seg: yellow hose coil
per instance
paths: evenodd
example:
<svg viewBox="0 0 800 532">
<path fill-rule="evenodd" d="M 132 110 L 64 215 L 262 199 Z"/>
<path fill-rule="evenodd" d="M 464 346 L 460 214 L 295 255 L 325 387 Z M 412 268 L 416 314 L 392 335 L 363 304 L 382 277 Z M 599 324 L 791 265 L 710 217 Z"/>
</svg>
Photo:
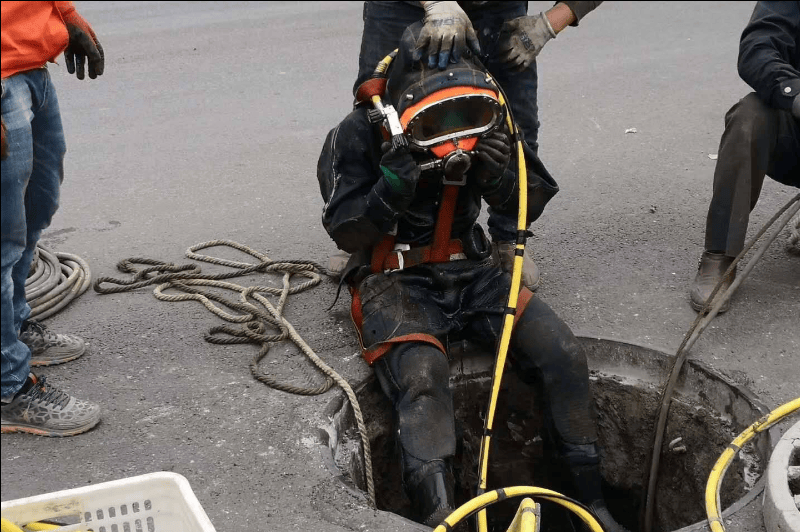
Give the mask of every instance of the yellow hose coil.
<svg viewBox="0 0 800 532">
<path fill-rule="evenodd" d="M 448 527 L 452 528 L 457 524 L 477 511 L 484 512 L 486 507 L 507 498 L 519 496 L 526 496 L 538 497 L 559 504 L 579 516 L 583 522 L 587 524 L 593 532 L 604 532 L 600 524 L 588 510 L 557 492 L 543 488 L 528 486 L 514 486 L 491 491 L 474 498 L 464 504 L 448 516 L 443 523 L 435 528 L 433 532 L 446 532 Z"/>
<path fill-rule="evenodd" d="M 757 434 L 766 430 L 785 417 L 800 410 L 800 397 L 791 401 L 777 408 L 754 423 L 738 436 L 725 450 L 715 464 L 712 469 L 707 482 L 705 494 L 705 503 L 708 521 L 712 532 L 726 532 L 720 513 L 719 491 L 725 474 L 732 460 L 743 446 Z"/>
</svg>

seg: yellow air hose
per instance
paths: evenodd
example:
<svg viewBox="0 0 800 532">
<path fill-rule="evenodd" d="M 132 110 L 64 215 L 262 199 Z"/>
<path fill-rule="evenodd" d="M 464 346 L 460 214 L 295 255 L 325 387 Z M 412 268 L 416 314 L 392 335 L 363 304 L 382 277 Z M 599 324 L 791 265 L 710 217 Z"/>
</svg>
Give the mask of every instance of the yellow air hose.
<svg viewBox="0 0 800 532">
<path fill-rule="evenodd" d="M 720 511 L 719 491 L 725 474 L 733 459 L 742 447 L 757 434 L 766 430 L 779 421 L 800 409 L 800 397 L 799 397 L 781 406 L 759 419 L 738 436 L 724 451 L 713 467 L 707 482 L 705 494 L 705 503 L 708 521 L 711 532 L 726 532 Z"/>
<path fill-rule="evenodd" d="M 449 532 L 457 524 L 476 512 L 485 512 L 485 508 L 492 504 L 512 497 L 523 496 L 529 496 L 536 497 L 556 503 L 566 508 L 579 516 L 584 523 L 594 532 L 604 532 L 602 527 L 589 510 L 579 503 L 557 492 L 543 488 L 528 486 L 516 486 L 494 490 L 475 497 L 461 506 L 452 513 L 440 524 L 435 528 L 433 532 Z"/>
<path fill-rule="evenodd" d="M 485 420 L 484 429 L 479 456 L 479 476 L 478 495 L 482 494 L 486 490 L 487 484 L 489 452 L 495 411 L 511 336 L 518 297 L 520 289 L 525 246 L 524 240 L 518 239 L 516 246 L 510 291 L 508 298 L 507 311 L 504 315 L 503 327 L 494 366 L 489 407 Z M 516 136 L 516 146 L 519 186 L 519 203 L 517 228 L 521 235 L 527 230 L 527 171 L 521 137 L 513 121 L 510 109 L 507 104 L 501 88 L 496 84 L 500 103 L 506 110 L 506 119 L 509 131 Z M 487 532 L 488 526 L 485 510 L 481 510 L 478 515 L 478 526 L 479 532 Z"/>
</svg>

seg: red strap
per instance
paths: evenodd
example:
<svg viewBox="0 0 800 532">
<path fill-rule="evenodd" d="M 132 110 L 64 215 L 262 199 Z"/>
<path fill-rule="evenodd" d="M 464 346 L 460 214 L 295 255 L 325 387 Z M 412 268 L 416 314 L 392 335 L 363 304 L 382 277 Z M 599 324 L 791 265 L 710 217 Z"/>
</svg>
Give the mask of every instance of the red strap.
<svg viewBox="0 0 800 532">
<path fill-rule="evenodd" d="M 529 289 L 523 286 L 520 291 L 518 297 L 514 318 L 512 330 L 516 325 L 523 313 L 526 307 L 532 298 L 533 294 Z"/>
<path fill-rule="evenodd" d="M 373 78 L 367 80 L 360 85 L 356 91 L 355 97 L 357 105 L 371 100 L 372 96 L 376 95 L 380 96 L 384 94 L 387 82 L 387 78 Z"/>
<path fill-rule="evenodd" d="M 407 268 L 421 264 L 435 262 L 445 262 L 450 260 L 450 256 L 456 254 L 463 254 L 463 245 L 461 241 L 457 239 L 453 239 L 448 242 L 446 249 L 447 253 L 444 261 L 435 261 L 432 257 L 432 246 L 427 246 L 415 247 L 405 251 L 389 253 L 385 258 L 383 265 L 383 270 L 394 270 L 400 268 L 399 254 L 403 255 L 403 268 Z"/>
<path fill-rule="evenodd" d="M 373 249 L 371 264 L 371 269 L 372 273 L 377 273 L 383 271 L 383 265 L 387 257 L 394 247 L 395 237 L 391 235 L 386 235 Z"/>
<path fill-rule="evenodd" d="M 448 249 L 448 245 L 450 241 L 451 230 L 455 212 L 455 208 L 460 187 L 457 185 L 445 185 L 443 190 L 442 199 L 438 214 L 431 251 L 431 262 L 444 262 L 449 261 L 450 254 Z"/>
<path fill-rule="evenodd" d="M 364 346 L 362 337 L 363 315 L 359 292 L 355 288 L 351 288 L 352 301 L 351 304 L 351 318 L 355 326 L 359 339 L 362 350 L 362 355 L 366 362 L 371 365 L 377 360 L 388 352 L 394 344 L 405 342 L 417 342 L 426 343 L 434 346 L 446 355 L 446 351 L 444 347 L 438 339 L 431 335 L 423 333 L 415 333 L 399 336 L 380 343 L 375 347 L 367 350 Z"/>
</svg>

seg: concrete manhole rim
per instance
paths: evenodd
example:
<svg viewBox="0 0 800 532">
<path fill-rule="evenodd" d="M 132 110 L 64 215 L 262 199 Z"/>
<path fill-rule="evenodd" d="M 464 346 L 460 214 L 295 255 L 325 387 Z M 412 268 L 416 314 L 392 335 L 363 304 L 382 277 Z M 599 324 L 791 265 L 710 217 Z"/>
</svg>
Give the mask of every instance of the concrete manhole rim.
<svg viewBox="0 0 800 532">
<path fill-rule="evenodd" d="M 322 442 L 318 447 L 323 464 L 344 491 L 369 506 L 366 492 L 352 486 L 336 464 L 330 443 L 331 435 L 328 427 L 320 427 L 319 432 Z M 769 414 L 769 408 L 750 390 L 736 383 L 710 366 L 697 360 L 687 359 L 685 365 L 721 381 L 745 397 L 752 407 L 764 415 Z M 579 340 L 593 342 L 610 343 L 627 346 L 652 352 L 668 359 L 673 358 L 673 354 L 662 348 L 637 342 L 622 340 L 597 335 L 575 332 L 576 336 Z M 723 510 L 721 515 L 723 519 L 728 519 L 751 503 L 764 491 L 767 484 L 767 476 L 766 471 L 750 490 Z M 397 525 L 402 524 L 410 531 L 426 531 L 431 529 L 395 513 L 373 508 L 375 515 Z M 331 420 L 347 400 L 344 393 L 340 393 L 326 408 L 324 418 Z M 704 532 L 710 530 L 707 521 L 701 520 L 670 532 Z M 352 387 L 357 393 L 376 379 L 371 373 Z M 777 435 L 777 427 L 771 427 L 768 431 L 767 437 L 774 442 Z M 791 530 L 785 532 L 796 532 Z"/>
<path fill-rule="evenodd" d="M 765 473 L 766 487 L 763 504 L 763 515 L 765 526 L 768 532 L 800 532 L 800 512 L 795 505 L 788 483 L 787 469 L 795 447 L 794 441 L 800 441 L 800 420 L 783 435 L 774 448 Z"/>
</svg>

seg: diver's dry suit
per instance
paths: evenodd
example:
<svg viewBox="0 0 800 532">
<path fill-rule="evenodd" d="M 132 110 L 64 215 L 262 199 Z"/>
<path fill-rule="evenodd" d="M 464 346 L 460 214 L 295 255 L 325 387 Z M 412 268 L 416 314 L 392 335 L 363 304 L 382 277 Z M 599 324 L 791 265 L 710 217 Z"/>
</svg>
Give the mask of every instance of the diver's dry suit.
<svg viewBox="0 0 800 532">
<path fill-rule="evenodd" d="M 448 335 L 457 333 L 492 351 L 497 344 L 511 281 L 491 256 L 491 248 L 477 220 L 483 199 L 495 210 L 515 217 L 518 207 L 518 185 L 512 172 L 505 172 L 491 183 L 474 178 L 479 166 L 473 163 L 458 194 L 445 258 L 432 263 L 434 234 L 444 189 L 442 169 L 421 171 L 412 194 L 398 188 L 381 168 L 383 135 L 380 126 L 370 122 L 367 106 L 359 106 L 328 134 L 318 164 L 318 180 L 324 201 L 323 225 L 340 248 L 352 254 L 344 275 L 353 296 L 352 313 L 361 341 L 365 360 L 373 366 L 383 390 L 395 406 L 402 460 L 403 483 L 419 521 L 434 526 L 453 510 L 453 484 L 449 461 L 457 448 L 446 348 Z M 590 414 L 589 376 L 585 355 L 569 327 L 542 301 L 523 288 L 510 345 L 511 363 L 525 382 L 542 387 L 550 430 L 577 479 L 580 500 L 605 510 L 601 497 L 596 428 Z M 399 115 L 429 93 L 468 83 L 481 89 L 489 84 L 478 62 L 466 57 L 443 72 L 426 71 L 423 64 L 411 64 L 414 25 L 406 31 L 397 58 L 390 69 L 386 93 Z M 528 170 L 529 223 L 539 217 L 542 208 L 559 189 L 536 155 L 526 151 Z M 412 165 L 431 160 L 431 151 L 414 151 Z"/>
</svg>

